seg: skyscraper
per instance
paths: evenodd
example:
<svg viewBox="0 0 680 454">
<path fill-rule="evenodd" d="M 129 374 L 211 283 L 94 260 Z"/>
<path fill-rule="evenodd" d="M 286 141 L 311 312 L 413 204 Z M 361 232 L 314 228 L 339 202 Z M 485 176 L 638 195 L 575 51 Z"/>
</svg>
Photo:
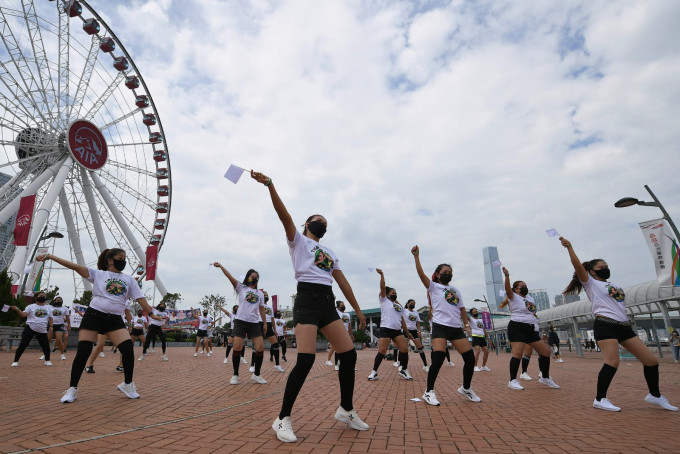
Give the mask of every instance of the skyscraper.
<svg viewBox="0 0 680 454">
<path fill-rule="evenodd" d="M 9 266 L 9 261 L 11 258 L 15 247 L 13 244 L 13 233 L 16 215 L 12 215 L 4 224 L 0 225 L 0 270 L 1 270 Z M 0 186 L 5 185 L 12 177 L 0 172 Z"/>
<path fill-rule="evenodd" d="M 555 302 L 555 306 L 558 306 L 581 300 L 579 295 L 570 294 L 566 295 L 558 294 L 559 295 L 555 295 L 554 302 Z"/>
<path fill-rule="evenodd" d="M 496 247 L 490 246 L 483 249 L 483 257 L 485 277 L 486 287 L 486 292 L 489 308 L 491 312 L 499 312 L 498 306 L 505 297 L 500 295 L 502 290 L 504 293 L 504 283 L 501 268 L 492 264 L 499 260 L 498 251 Z M 500 311 L 506 311 L 508 310 L 507 306 Z"/>
<path fill-rule="evenodd" d="M 544 289 L 537 289 L 535 290 L 530 290 L 528 295 L 532 296 L 536 304 L 537 311 L 549 309 L 550 307 L 550 300 L 547 291 Z"/>
</svg>

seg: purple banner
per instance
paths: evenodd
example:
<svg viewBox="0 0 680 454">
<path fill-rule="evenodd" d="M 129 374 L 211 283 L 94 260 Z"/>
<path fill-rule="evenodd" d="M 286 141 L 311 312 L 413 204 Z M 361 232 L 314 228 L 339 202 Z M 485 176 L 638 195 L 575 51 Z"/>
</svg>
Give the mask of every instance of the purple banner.
<svg viewBox="0 0 680 454">
<path fill-rule="evenodd" d="M 487 331 L 492 329 L 492 325 L 491 316 L 490 312 L 484 311 L 482 311 L 481 314 L 484 327 Z"/>
</svg>

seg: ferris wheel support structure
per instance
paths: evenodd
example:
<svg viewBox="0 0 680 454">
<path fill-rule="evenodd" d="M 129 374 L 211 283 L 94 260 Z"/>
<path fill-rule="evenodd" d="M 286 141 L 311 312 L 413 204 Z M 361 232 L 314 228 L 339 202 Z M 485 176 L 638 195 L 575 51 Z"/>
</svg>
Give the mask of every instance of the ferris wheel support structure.
<svg viewBox="0 0 680 454">
<path fill-rule="evenodd" d="M 107 248 L 106 245 L 104 233 L 96 204 L 91 182 L 85 169 L 80 167 L 79 172 L 80 170 L 83 191 L 85 196 L 94 230 L 99 248 L 98 254 Z"/>
<path fill-rule="evenodd" d="M 86 266 L 81 244 L 80 240 L 80 236 L 76 228 L 66 194 L 63 187 L 59 193 L 59 200 L 65 222 L 66 222 L 68 235 L 71 246 L 76 259 L 76 263 L 82 266 Z M 82 279 L 85 290 L 92 291 L 92 285 L 87 279 Z"/>
</svg>

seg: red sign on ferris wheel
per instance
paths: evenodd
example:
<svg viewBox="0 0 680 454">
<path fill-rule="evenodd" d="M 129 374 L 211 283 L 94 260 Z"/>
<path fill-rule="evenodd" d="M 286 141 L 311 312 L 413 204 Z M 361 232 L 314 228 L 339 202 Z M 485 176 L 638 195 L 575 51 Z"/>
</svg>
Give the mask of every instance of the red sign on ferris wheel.
<svg viewBox="0 0 680 454">
<path fill-rule="evenodd" d="M 104 137 L 100 130 L 91 122 L 84 120 L 77 120 L 70 125 L 68 132 L 68 146 L 73 156 L 80 165 L 89 170 L 97 170 L 104 166 L 106 162 L 108 154 L 107 145 Z"/>
</svg>

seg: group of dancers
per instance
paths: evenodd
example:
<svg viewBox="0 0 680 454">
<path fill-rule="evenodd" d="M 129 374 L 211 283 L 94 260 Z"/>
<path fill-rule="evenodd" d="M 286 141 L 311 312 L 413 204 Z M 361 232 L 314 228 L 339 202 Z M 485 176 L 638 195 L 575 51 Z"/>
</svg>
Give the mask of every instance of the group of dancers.
<svg viewBox="0 0 680 454">
<path fill-rule="evenodd" d="M 300 233 L 277 192 L 271 178 L 251 170 L 251 177 L 267 188 L 274 209 L 283 226 L 297 284 L 297 291 L 293 309 L 293 320 L 297 344 L 297 361 L 288 376 L 279 413 L 271 426 L 278 439 L 284 442 L 297 442 L 291 419 L 294 403 L 316 359 L 316 337 L 319 329 L 328 339 L 337 356 L 340 402 L 334 418 L 355 430 L 368 430 L 369 426 L 357 414 L 353 401 L 357 356 L 349 328 L 344 322 L 331 287 L 334 281 L 355 312 L 360 330 L 365 329 L 366 321 L 349 282 L 343 274 L 338 256 L 325 244 L 320 243 L 328 228 L 327 220 L 319 213 L 308 217 Z M 79 381 L 98 335 L 106 335 L 120 352 L 125 379 L 117 388 L 131 399 L 140 397 L 132 380 L 134 367 L 133 343 L 122 319 L 129 299 L 135 300 L 150 316 L 149 335 L 154 328 L 153 321 L 162 324 L 164 308 L 151 308 L 133 277 L 124 273 L 126 253 L 120 249 L 107 249 L 101 253 L 95 270 L 48 254 L 37 257 L 38 261 L 51 260 L 74 271 L 93 284 L 93 298 L 81 321 L 77 351 L 73 361 L 69 387 L 60 400 L 66 404 L 77 399 Z M 619 344 L 639 359 L 643 366 L 649 393 L 644 400 L 667 410 L 677 411 L 659 391 L 658 361 L 633 331 L 625 311 L 625 296 L 622 289 L 609 281 L 609 269 L 605 260 L 597 259 L 581 263 L 568 240 L 559 238 L 568 253 L 576 273 L 564 293 L 577 293 L 584 289 L 593 305 L 594 335 L 601 348 L 604 362 L 597 379 L 597 391 L 593 406 L 601 410 L 621 411 L 606 399 L 607 391 L 619 364 Z M 459 289 L 451 285 L 453 274 L 451 265 L 442 262 L 429 277 L 421 266 L 419 246 L 411 248 L 417 275 L 426 289 L 431 310 L 431 363 L 428 367 L 423 353 L 421 357 L 428 374 L 423 400 L 431 405 L 440 405 L 435 393 L 435 383 L 446 356 L 447 342 L 451 343 L 463 359 L 462 382 L 458 392 L 472 402 L 482 402 L 471 386 L 477 360 L 468 336 L 474 332 Z M 255 349 L 251 380 L 257 383 L 267 383 L 260 375 L 264 352 L 264 336 L 269 339 L 273 347 L 278 344 L 277 325 L 267 318 L 265 294 L 257 288 L 260 276 L 256 270 L 249 269 L 241 283 L 219 263 L 215 262 L 230 282 L 238 296 L 238 306 L 232 313 L 232 328 L 227 347 L 231 352 L 233 372 L 230 383 L 237 385 L 245 338 L 251 338 Z M 525 349 L 528 345 L 538 353 L 542 384 L 555 389 L 559 388 L 550 375 L 550 350 L 538 335 L 535 303 L 527 293 L 526 283 L 520 279 L 511 284 L 508 270 L 503 268 L 507 298 L 511 316 L 508 333 L 512 351 L 509 367 L 509 389 L 522 390 L 516 379 Z M 377 371 L 391 339 L 399 349 L 400 377 L 410 380 L 407 337 L 423 349 L 404 317 L 406 309 L 399 303 L 396 290 L 385 285 L 384 272 L 377 270 L 380 280 L 381 325 L 379 347 L 370 378 L 377 379 Z M 37 324 L 42 305 L 37 296 L 35 303 L 19 313 L 30 318 L 21 341 L 37 336 L 42 345 L 46 345 L 45 324 Z M 49 361 L 49 349 L 42 348 Z M 165 342 L 162 336 L 164 357 Z"/>
</svg>

